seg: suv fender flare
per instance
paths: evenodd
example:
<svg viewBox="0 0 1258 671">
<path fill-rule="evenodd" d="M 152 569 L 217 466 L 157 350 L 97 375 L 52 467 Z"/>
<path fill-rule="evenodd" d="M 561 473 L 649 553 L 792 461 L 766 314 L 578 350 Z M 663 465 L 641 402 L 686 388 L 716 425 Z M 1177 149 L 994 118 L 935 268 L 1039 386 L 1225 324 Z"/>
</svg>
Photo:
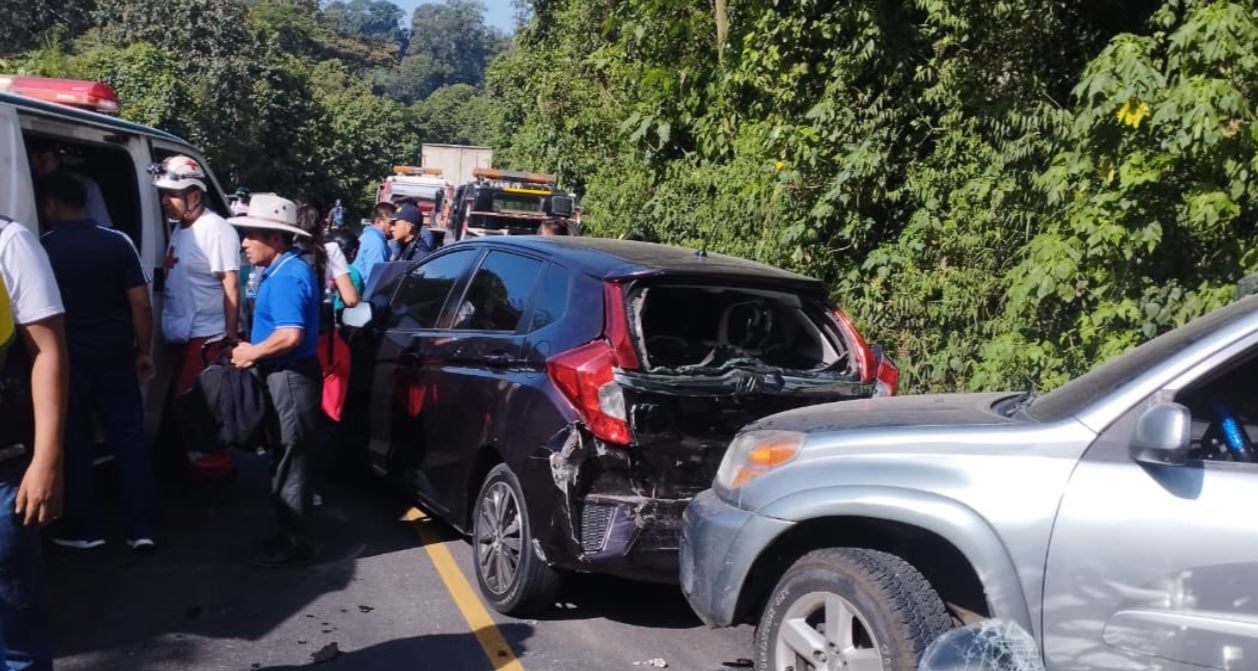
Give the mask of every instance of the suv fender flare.
<svg viewBox="0 0 1258 671">
<path fill-rule="evenodd" d="M 913 526 L 938 535 L 954 545 L 970 563 L 982 584 L 993 617 L 1015 621 L 1028 632 L 1039 631 L 1032 624 L 1029 607 L 1012 558 L 994 529 L 974 510 L 955 500 L 932 493 L 895 487 L 873 486 L 835 486 L 804 490 L 781 497 L 762 507 L 757 513 L 765 516 L 796 523 L 822 518 L 855 517 L 886 520 Z"/>
</svg>

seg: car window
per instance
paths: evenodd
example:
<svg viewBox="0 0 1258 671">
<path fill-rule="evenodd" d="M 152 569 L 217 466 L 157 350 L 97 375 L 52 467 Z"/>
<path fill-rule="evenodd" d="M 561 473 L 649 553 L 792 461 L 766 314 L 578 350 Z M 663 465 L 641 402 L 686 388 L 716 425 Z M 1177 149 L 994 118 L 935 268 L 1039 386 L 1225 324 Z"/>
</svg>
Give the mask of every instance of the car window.
<svg viewBox="0 0 1258 671">
<path fill-rule="evenodd" d="M 551 264 L 546 271 L 538 291 L 538 296 L 534 305 L 531 324 L 528 330 L 532 332 L 538 330 L 558 321 L 563 315 L 568 302 L 569 288 L 571 284 L 571 276 L 567 269 L 559 265 Z"/>
<path fill-rule="evenodd" d="M 412 330 L 434 328 L 446 299 L 455 283 L 476 257 L 476 251 L 468 249 L 443 255 L 421 264 L 405 277 L 393 299 L 393 321 L 389 327 L 398 330 Z"/>
<path fill-rule="evenodd" d="M 1191 450 L 1190 455 L 1193 459 L 1216 461 L 1258 462 L 1258 443 L 1253 442 L 1258 435 L 1258 399 L 1253 391 L 1253 381 L 1258 373 L 1258 350 L 1252 349 L 1215 368 L 1175 395 L 1174 400 L 1188 408 L 1192 417 Z"/>
<path fill-rule="evenodd" d="M 453 328 L 457 330 L 514 331 L 518 326 L 542 272 L 543 262 L 535 259 L 505 252 L 491 252 L 476 272 L 456 313 Z"/>
</svg>

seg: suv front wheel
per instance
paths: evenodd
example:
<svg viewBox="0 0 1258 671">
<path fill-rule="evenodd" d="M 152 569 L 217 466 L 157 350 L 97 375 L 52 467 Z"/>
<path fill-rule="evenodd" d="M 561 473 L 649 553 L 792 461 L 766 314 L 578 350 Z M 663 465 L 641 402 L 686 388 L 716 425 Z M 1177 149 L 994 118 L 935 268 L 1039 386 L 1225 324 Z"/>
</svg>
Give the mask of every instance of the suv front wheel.
<svg viewBox="0 0 1258 671">
<path fill-rule="evenodd" d="M 496 610 L 508 614 L 520 614 L 541 609 L 551 604 L 560 582 L 560 575 L 533 551 L 529 520 L 521 486 L 514 473 L 503 463 L 490 470 L 481 488 L 475 504 L 473 533 L 473 548 L 477 581 L 482 592 Z"/>
<path fill-rule="evenodd" d="M 952 620 L 937 593 L 919 571 L 900 558 L 880 551 L 852 548 L 833 548 L 814 551 L 802 557 L 787 571 L 768 600 L 755 635 L 757 671 L 915 671 L 923 651 L 937 637 L 952 628 Z"/>
</svg>

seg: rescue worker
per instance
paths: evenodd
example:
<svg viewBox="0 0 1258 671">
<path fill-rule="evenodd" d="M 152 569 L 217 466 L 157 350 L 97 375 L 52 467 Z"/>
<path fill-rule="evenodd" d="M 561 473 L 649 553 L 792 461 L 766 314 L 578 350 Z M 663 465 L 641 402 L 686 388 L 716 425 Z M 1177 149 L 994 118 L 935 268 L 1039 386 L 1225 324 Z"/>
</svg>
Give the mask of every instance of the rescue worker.
<svg viewBox="0 0 1258 671">
<path fill-rule="evenodd" d="M 397 241 L 401 247 L 399 251 L 391 260 L 398 261 L 413 261 L 421 259 L 436 250 L 436 245 L 431 231 L 423 225 L 423 214 L 416 206 L 409 204 L 402 206 L 396 213 L 391 216 L 392 232 L 393 239 Z"/>
<path fill-rule="evenodd" d="M 173 396 L 177 397 L 187 393 L 205 365 L 202 349 L 210 342 L 238 336 L 240 243 L 237 233 L 223 218 L 206 206 L 206 172 L 193 158 L 176 154 L 155 167 L 155 184 L 160 192 L 163 212 L 166 218 L 176 222 L 165 257 L 165 278 L 161 326 L 164 340 L 168 343 L 176 366 Z M 209 477 L 222 477 L 234 471 L 230 452 L 201 435 L 184 435 L 192 472 Z M 213 359 L 216 351 L 212 346 L 207 353 L 209 361 Z"/>
<path fill-rule="evenodd" d="M 47 623 L 40 606 L 41 572 L 38 527 L 59 518 L 61 506 L 62 439 L 67 389 L 67 362 L 62 301 L 47 256 L 33 234 L 22 225 L 0 215 L 0 615 L 0 655 L 6 668 L 51 671 L 52 659 Z"/>
<path fill-rule="evenodd" d="M 242 342 L 232 350 L 232 363 L 239 368 L 256 367 L 264 380 L 272 409 L 278 443 L 274 457 L 271 496 L 276 516 L 277 534 L 263 542 L 253 564 L 266 567 L 284 567 L 304 564 L 314 556 L 308 527 L 313 495 L 311 467 L 320 427 L 321 371 L 316 355 L 321 297 L 318 262 L 314 256 L 300 253 L 293 243 L 310 235 L 298 226 L 296 203 L 272 194 L 254 194 L 247 215 L 230 219 L 231 224 L 241 229 L 243 236 L 242 248 L 250 264 L 262 269 L 249 342 Z"/>
<path fill-rule="evenodd" d="M 56 171 L 62 171 L 68 174 L 83 186 L 87 194 L 87 216 L 101 225 L 110 228 L 114 227 L 100 188 L 96 181 L 87 175 L 65 168 L 62 161 L 62 147 L 54 142 L 34 137 L 28 145 L 29 160 L 33 178 L 37 179 Z"/>
<path fill-rule="evenodd" d="M 396 211 L 390 203 L 378 203 L 374 208 L 370 226 L 364 228 L 359 239 L 359 253 L 354 265 L 365 280 L 369 280 L 372 270 L 377 264 L 387 262 L 391 259 L 393 252 L 390 242 L 391 218 Z"/>
<path fill-rule="evenodd" d="M 56 171 L 36 181 L 37 202 L 46 225 L 52 228 L 41 237 L 64 301 L 70 366 L 70 391 L 65 440 L 65 517 L 51 540 L 60 546 L 88 550 L 106 544 L 95 499 L 95 446 L 92 423 L 94 410 L 102 420 L 105 438 L 118 463 L 128 546 L 139 553 L 154 549 L 156 489 L 152 467 L 144 442 L 141 385 L 155 378 L 155 367 L 151 352 L 153 318 L 146 277 L 136 248 L 126 234 L 99 225 L 85 214 L 86 192 L 78 181 Z"/>
</svg>

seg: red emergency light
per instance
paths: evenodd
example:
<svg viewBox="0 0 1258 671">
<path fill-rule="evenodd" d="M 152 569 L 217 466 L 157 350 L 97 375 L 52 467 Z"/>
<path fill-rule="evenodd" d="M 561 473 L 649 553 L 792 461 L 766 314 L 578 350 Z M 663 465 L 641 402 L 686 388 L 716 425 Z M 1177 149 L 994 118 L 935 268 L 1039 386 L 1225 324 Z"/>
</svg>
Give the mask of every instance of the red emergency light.
<svg viewBox="0 0 1258 671">
<path fill-rule="evenodd" d="M 42 101 L 61 104 L 106 114 L 117 115 L 120 109 L 120 102 L 114 90 L 105 83 L 89 81 L 28 76 L 0 75 L 0 91 L 6 92 Z"/>
</svg>

